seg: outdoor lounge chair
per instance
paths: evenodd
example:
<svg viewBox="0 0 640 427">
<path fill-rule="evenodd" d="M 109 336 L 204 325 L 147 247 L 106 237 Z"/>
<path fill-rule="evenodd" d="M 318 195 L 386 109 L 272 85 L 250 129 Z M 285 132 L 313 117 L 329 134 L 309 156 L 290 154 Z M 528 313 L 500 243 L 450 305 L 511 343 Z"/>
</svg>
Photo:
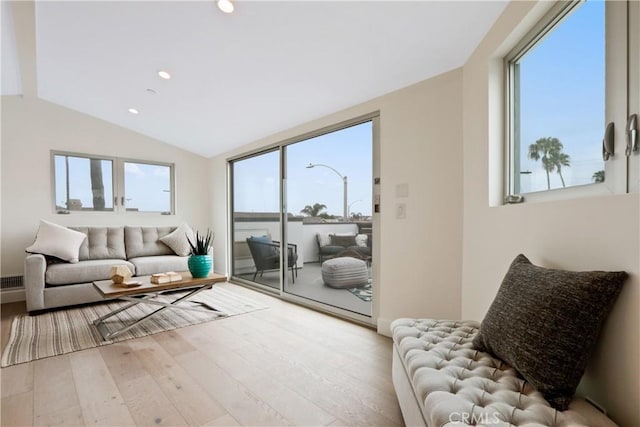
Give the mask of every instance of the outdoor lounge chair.
<svg viewBox="0 0 640 427">
<path fill-rule="evenodd" d="M 271 270 L 276 270 L 280 269 L 280 242 L 271 240 L 269 236 L 253 237 L 253 236 L 246 239 L 251 254 L 256 268 L 253 278 L 254 282 L 258 273 L 262 276 L 264 271 Z M 292 282 L 295 283 L 295 278 L 297 275 L 297 245 L 289 243 L 287 246 L 288 257 L 287 262 L 292 274 Z"/>
</svg>

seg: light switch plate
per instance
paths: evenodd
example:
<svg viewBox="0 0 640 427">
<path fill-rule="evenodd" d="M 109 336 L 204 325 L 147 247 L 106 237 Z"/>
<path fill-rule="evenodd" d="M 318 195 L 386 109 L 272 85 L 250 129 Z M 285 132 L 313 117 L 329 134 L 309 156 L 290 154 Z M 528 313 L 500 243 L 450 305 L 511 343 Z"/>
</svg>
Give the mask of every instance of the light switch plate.
<svg viewBox="0 0 640 427">
<path fill-rule="evenodd" d="M 396 197 L 401 198 L 405 198 L 409 196 L 409 194 L 408 183 L 401 183 L 396 185 Z"/>
</svg>

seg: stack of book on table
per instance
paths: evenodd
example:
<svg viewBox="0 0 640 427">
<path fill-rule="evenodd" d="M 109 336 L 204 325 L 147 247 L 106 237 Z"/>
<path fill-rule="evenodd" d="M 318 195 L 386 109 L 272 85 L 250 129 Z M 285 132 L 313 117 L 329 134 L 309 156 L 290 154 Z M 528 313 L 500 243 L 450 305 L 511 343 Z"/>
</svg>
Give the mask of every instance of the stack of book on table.
<svg viewBox="0 0 640 427">
<path fill-rule="evenodd" d="M 170 272 L 153 274 L 150 279 L 151 283 L 156 284 L 161 284 L 165 283 L 181 281 L 183 277 L 178 273 L 172 271 Z"/>
</svg>

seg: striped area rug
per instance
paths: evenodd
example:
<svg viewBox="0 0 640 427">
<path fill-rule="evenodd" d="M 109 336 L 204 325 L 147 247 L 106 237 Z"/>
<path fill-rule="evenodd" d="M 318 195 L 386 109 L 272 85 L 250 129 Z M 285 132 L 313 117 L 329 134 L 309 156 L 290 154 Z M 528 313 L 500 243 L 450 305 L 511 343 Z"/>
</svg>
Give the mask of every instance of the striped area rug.
<svg viewBox="0 0 640 427">
<path fill-rule="evenodd" d="M 214 320 L 227 318 L 215 316 L 214 312 L 210 313 L 172 309 L 164 311 L 109 341 L 104 341 L 92 322 L 126 303 L 121 301 L 113 301 L 81 307 L 52 311 L 35 316 L 21 315 L 14 318 L 11 328 L 10 338 L 2 356 L 1 365 L 3 367 L 104 345 Z M 181 303 L 197 306 L 201 303 L 232 316 L 263 309 L 268 307 L 222 286 L 215 286 L 211 289 L 201 292 L 192 298 L 189 303 Z M 115 330 L 140 318 L 160 307 L 147 304 L 139 304 L 108 319 L 105 323 L 110 330 Z M 168 301 L 174 300 L 177 294 L 173 293 Z"/>
</svg>

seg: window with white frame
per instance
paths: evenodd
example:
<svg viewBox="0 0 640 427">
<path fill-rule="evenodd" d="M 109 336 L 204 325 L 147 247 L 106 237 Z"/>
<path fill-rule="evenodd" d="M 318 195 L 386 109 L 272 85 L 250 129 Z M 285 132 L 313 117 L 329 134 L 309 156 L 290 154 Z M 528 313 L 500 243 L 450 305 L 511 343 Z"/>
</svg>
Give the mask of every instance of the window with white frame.
<svg viewBox="0 0 640 427">
<path fill-rule="evenodd" d="M 138 212 L 168 214 L 174 213 L 174 164 L 123 159 L 72 153 L 52 152 L 52 158 L 54 181 L 54 208 L 57 213 L 98 212 Z"/>
<path fill-rule="evenodd" d="M 172 204 L 173 172 L 173 166 L 165 164 L 154 164 L 135 161 L 124 161 L 124 206 L 127 211 L 154 212 L 173 212 Z"/>
<path fill-rule="evenodd" d="M 627 36 L 638 31 L 635 20 L 626 21 L 630 9 L 625 2 L 588 1 L 558 2 L 531 31 L 505 58 L 507 85 L 507 195 L 529 194 L 606 183 L 600 187 L 610 192 L 624 192 L 629 188 L 619 184 L 631 174 L 625 158 L 625 123 L 632 107 L 627 79 L 637 81 L 637 68 L 629 67 L 638 56 L 627 49 Z M 613 123 L 609 147 L 614 154 L 603 157 L 603 138 L 608 123 Z"/>
<path fill-rule="evenodd" d="M 54 177 L 54 204 L 57 212 L 74 211 L 114 211 L 113 180 L 113 173 L 114 159 L 102 157 L 53 153 Z"/>
</svg>

